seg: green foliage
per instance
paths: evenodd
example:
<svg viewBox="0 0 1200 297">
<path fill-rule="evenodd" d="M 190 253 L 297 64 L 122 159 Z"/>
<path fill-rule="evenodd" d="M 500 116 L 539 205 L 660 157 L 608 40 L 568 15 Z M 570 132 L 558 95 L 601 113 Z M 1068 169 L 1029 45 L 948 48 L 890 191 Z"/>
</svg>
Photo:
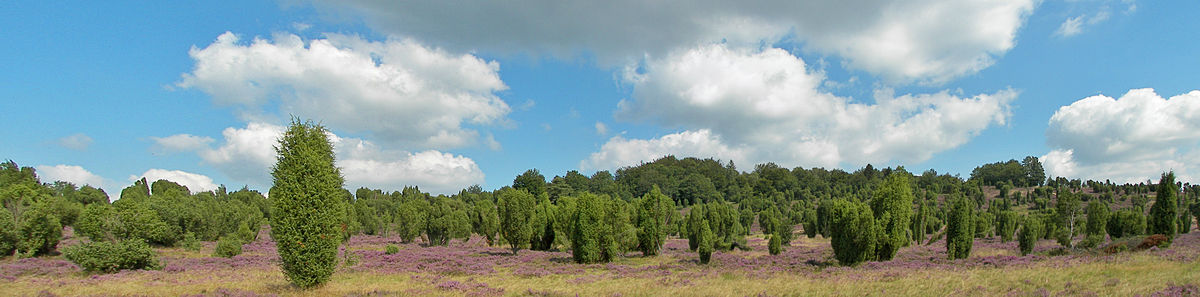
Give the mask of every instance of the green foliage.
<svg viewBox="0 0 1200 297">
<path fill-rule="evenodd" d="M 835 257 L 841 265 L 852 266 L 865 261 L 875 260 L 878 255 L 876 251 L 878 238 L 882 231 L 880 226 L 876 221 L 870 208 L 867 204 L 839 199 L 829 203 L 832 236 L 831 243 Z"/>
<path fill-rule="evenodd" d="M 618 230 L 622 226 L 613 226 L 614 219 L 620 211 L 613 206 L 614 201 L 606 196 L 583 193 L 577 200 L 576 212 L 573 218 L 573 232 L 571 238 L 573 259 L 578 263 L 591 263 L 608 262 L 618 257 L 621 251 L 617 236 Z"/>
<path fill-rule="evenodd" d="M 146 200 L 129 200 L 121 199 L 113 203 L 119 222 L 114 225 L 121 226 L 116 237 L 119 239 L 125 239 L 138 238 L 146 240 L 148 243 L 163 246 L 171 246 L 178 240 L 178 236 L 182 233 L 176 226 L 167 225 L 147 204 Z"/>
<path fill-rule="evenodd" d="M 992 213 L 988 212 L 978 212 L 974 218 L 975 230 L 975 238 L 986 238 L 991 237 L 993 231 L 993 227 L 994 217 Z"/>
<path fill-rule="evenodd" d="M 500 223 L 496 207 L 491 198 L 476 200 L 472 220 L 473 220 L 474 232 L 484 237 L 489 246 L 495 245 L 497 238 L 497 234 L 499 231 Z"/>
<path fill-rule="evenodd" d="M 243 243 L 241 239 L 236 236 L 225 236 L 218 240 L 212 256 L 217 257 L 230 258 L 242 254 L 242 247 Z"/>
<path fill-rule="evenodd" d="M 194 251 L 199 251 L 202 247 L 201 242 L 196 238 L 195 234 L 191 232 L 186 232 L 183 237 L 177 244 L 178 246 L 187 250 Z"/>
<path fill-rule="evenodd" d="M 393 244 L 388 244 L 385 248 L 385 253 L 386 255 L 390 255 L 395 254 L 399 252 L 399 248 L 397 245 Z"/>
<path fill-rule="evenodd" d="M 1130 236 L 1140 235 L 1144 233 L 1146 228 L 1146 218 L 1139 209 L 1124 209 L 1114 212 L 1110 217 L 1106 227 L 1108 234 L 1113 238 L 1120 238 Z"/>
<path fill-rule="evenodd" d="M 870 205 L 873 214 L 881 228 L 881 233 L 876 245 L 876 254 L 875 259 L 883 261 L 891 260 L 902 246 L 906 245 L 909 241 L 910 221 L 913 215 L 913 203 L 914 199 L 907 174 L 895 173 L 888 176 L 882 185 L 876 191 Z"/>
<path fill-rule="evenodd" d="M 1078 245 L 1078 247 L 1086 249 L 1091 249 L 1096 247 L 1103 243 L 1104 243 L 1105 239 L 1104 235 L 1088 234 Z"/>
<path fill-rule="evenodd" d="M 1175 176 L 1173 172 L 1163 174 L 1158 184 L 1157 196 L 1153 205 L 1150 210 L 1147 226 L 1147 234 L 1160 234 L 1166 236 L 1168 240 L 1167 246 L 1178 232 L 1178 226 L 1176 222 L 1178 215 L 1178 186 L 1175 182 Z"/>
<path fill-rule="evenodd" d="M 1036 157 L 1029 156 L 1024 158 L 1021 163 L 1015 160 L 986 164 L 975 168 L 971 174 L 971 180 L 979 180 L 984 185 L 988 185 L 997 186 L 1004 183 L 1009 182 L 1017 186 L 1034 186 L 1041 185 L 1045 178 L 1044 170 L 1041 164 Z"/>
<path fill-rule="evenodd" d="M 468 238 L 471 232 L 471 228 L 470 221 L 465 210 L 466 206 L 462 201 L 451 199 L 447 197 L 438 197 L 432 200 L 430 211 L 429 209 L 426 230 L 426 234 L 431 244 L 444 246 L 448 245 L 450 239 L 464 239 Z"/>
<path fill-rule="evenodd" d="M 707 220 L 701 220 L 698 230 L 698 245 L 697 250 L 700 264 L 707 264 L 711 261 L 711 256 L 714 250 L 715 236 L 710 227 Z"/>
<path fill-rule="evenodd" d="M 273 185 L 270 191 L 270 199 L 273 203 L 271 222 L 271 235 L 277 244 L 283 270 L 292 283 L 301 288 L 315 287 L 328 281 L 337 263 L 337 249 L 348 227 L 345 223 L 347 206 L 343 193 L 344 178 L 335 163 L 334 152 L 324 127 L 313 123 L 294 120 L 276 146 L 278 157 L 272 171 Z"/>
<path fill-rule="evenodd" d="M 1018 234 L 1018 243 L 1020 252 L 1023 256 L 1032 253 L 1041 232 L 1040 228 L 1044 225 L 1037 217 L 1026 217 L 1026 220 Z"/>
<path fill-rule="evenodd" d="M 541 199 L 534 208 L 534 212 L 530 224 L 530 228 L 532 233 L 530 239 L 530 250 L 549 250 L 553 248 L 556 234 L 554 226 L 554 220 L 556 211 L 555 207 L 546 195 L 542 195 Z"/>
<path fill-rule="evenodd" d="M 430 207 L 427 201 L 422 198 L 410 198 L 406 201 L 400 204 L 396 218 L 397 232 L 403 242 L 410 243 L 420 236 L 426 225 L 427 216 L 425 210 Z"/>
<path fill-rule="evenodd" d="M 1108 205 L 1100 201 L 1092 200 L 1094 201 L 1089 202 L 1087 208 L 1086 226 L 1085 231 L 1088 236 L 1100 236 L 1102 239 L 1106 232 L 1106 228 L 1109 218 L 1109 209 Z"/>
<path fill-rule="evenodd" d="M 1000 211 L 1000 215 L 996 219 L 997 223 L 996 230 L 998 232 L 1002 242 L 1007 242 L 1012 240 L 1018 225 L 1018 216 L 1016 212 L 1011 210 Z"/>
<path fill-rule="evenodd" d="M 532 195 L 532 197 L 539 197 L 542 195 L 546 194 L 546 181 L 544 176 L 536 169 L 530 169 L 518 176 L 514 179 L 512 188 L 518 190 L 524 190 Z"/>
<path fill-rule="evenodd" d="M 63 252 L 64 257 L 79 266 L 84 270 L 89 272 L 110 273 L 128 269 L 130 270 L 139 269 L 154 270 L 161 269 L 162 265 L 153 249 L 144 241 L 140 239 L 129 239 L 115 242 L 92 242 L 78 244 L 66 247 Z"/>
<path fill-rule="evenodd" d="M 1058 226 L 1055 238 L 1060 245 L 1067 248 L 1073 247 L 1072 240 L 1076 235 L 1080 234 L 1078 227 L 1078 220 L 1081 202 L 1077 194 L 1073 193 L 1068 190 L 1060 189 L 1055 207 L 1056 218 Z"/>
<path fill-rule="evenodd" d="M 238 231 L 234 235 L 240 242 L 245 243 L 249 243 L 254 242 L 257 238 L 257 227 L 251 228 L 250 225 L 257 225 L 257 223 L 252 223 L 244 221 L 239 224 Z"/>
<path fill-rule="evenodd" d="M 48 254 L 53 251 L 61 238 L 62 234 L 62 226 L 59 222 L 58 218 L 53 212 L 52 206 L 45 200 L 33 204 L 33 207 L 23 213 L 19 220 L 17 234 L 19 240 L 16 245 L 18 252 L 24 256 L 29 257 Z"/>
<path fill-rule="evenodd" d="M 665 195 L 655 186 L 651 191 L 642 197 L 637 203 L 637 208 L 636 223 L 638 242 L 638 249 L 646 256 L 652 256 L 657 255 L 662 246 L 665 242 L 667 234 L 667 226 L 670 215 L 675 210 L 673 201 Z"/>
<path fill-rule="evenodd" d="M 18 240 L 16 229 L 16 223 L 11 213 L 4 209 L 0 208 L 0 258 L 11 254 L 16 248 Z"/>
<path fill-rule="evenodd" d="M 531 240 L 532 235 L 531 222 L 534 210 L 534 196 L 525 190 L 520 190 L 512 188 L 506 188 L 498 191 L 498 211 L 500 222 L 500 235 L 509 243 L 514 255 Z"/>
<path fill-rule="evenodd" d="M 780 236 L 775 235 L 771 235 L 768 244 L 768 248 L 769 254 L 774 255 L 779 255 L 782 251 L 781 241 Z"/>
<path fill-rule="evenodd" d="M 81 235 L 95 241 L 114 240 L 115 238 L 112 232 L 116 227 L 117 220 L 111 206 L 104 204 L 95 203 L 85 206 L 78 219 L 74 230 L 76 234 Z"/>
<path fill-rule="evenodd" d="M 974 228 L 975 224 L 972 222 L 974 209 L 971 200 L 956 194 L 949 202 L 947 213 L 946 228 L 946 238 L 947 252 L 949 259 L 964 259 L 969 257 L 973 243 Z"/>
<path fill-rule="evenodd" d="M 817 218 L 817 210 L 810 208 L 805 210 L 804 220 L 803 223 L 803 227 L 805 234 L 808 238 L 814 238 L 818 235 Z"/>
</svg>

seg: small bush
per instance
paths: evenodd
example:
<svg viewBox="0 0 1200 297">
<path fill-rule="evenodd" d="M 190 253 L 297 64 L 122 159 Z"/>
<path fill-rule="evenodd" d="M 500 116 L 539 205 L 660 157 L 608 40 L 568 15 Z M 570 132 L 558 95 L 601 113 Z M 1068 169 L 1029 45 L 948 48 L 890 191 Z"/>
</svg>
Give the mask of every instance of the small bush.
<svg viewBox="0 0 1200 297">
<path fill-rule="evenodd" d="M 214 256 L 217 257 L 231 258 L 242 253 L 242 243 L 239 238 L 232 236 L 226 236 L 217 241 L 217 245 L 214 251 Z"/>
<path fill-rule="evenodd" d="M 390 244 L 386 246 L 385 250 L 385 254 L 390 255 L 395 254 L 399 252 L 399 247 L 393 244 Z"/>
<path fill-rule="evenodd" d="M 1086 249 L 1091 249 L 1097 247 L 1104 242 L 1105 239 L 1103 235 L 1089 235 L 1077 245 L 1080 247 Z"/>
<path fill-rule="evenodd" d="M 66 258 L 87 271 L 92 272 L 111 273 L 126 269 L 139 269 L 156 270 L 162 267 L 154 250 L 144 241 L 140 239 L 131 239 L 115 242 L 93 242 L 74 245 L 64 248 L 63 254 Z"/>
<path fill-rule="evenodd" d="M 781 240 L 780 236 L 776 235 L 771 235 L 768 246 L 769 253 L 772 255 L 777 255 L 781 253 L 782 249 L 781 244 Z"/>
<path fill-rule="evenodd" d="M 1144 250 L 1153 247 L 1166 248 L 1170 243 L 1170 238 L 1164 235 L 1160 234 L 1155 234 L 1146 237 L 1137 247 L 1137 250 Z"/>
<path fill-rule="evenodd" d="M 178 242 L 178 246 L 191 251 L 197 251 L 201 249 L 201 245 L 200 241 L 196 238 L 195 234 L 191 232 L 184 233 L 184 235 L 182 240 Z"/>
</svg>

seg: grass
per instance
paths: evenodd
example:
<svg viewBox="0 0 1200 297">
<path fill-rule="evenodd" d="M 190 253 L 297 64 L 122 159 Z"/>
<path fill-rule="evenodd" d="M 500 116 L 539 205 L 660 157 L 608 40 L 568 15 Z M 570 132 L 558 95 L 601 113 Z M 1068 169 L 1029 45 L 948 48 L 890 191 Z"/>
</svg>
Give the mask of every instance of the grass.
<svg viewBox="0 0 1200 297">
<path fill-rule="evenodd" d="M 798 237 L 781 256 L 768 256 L 758 240 L 752 251 L 738 251 L 714 254 L 714 264 L 706 266 L 695 264 L 695 254 L 686 250 L 686 240 L 672 239 L 659 257 L 642 257 L 634 252 L 610 264 L 580 265 L 563 262 L 564 253 L 521 251 L 522 256 L 510 256 L 505 247 L 487 247 L 475 240 L 446 247 L 424 247 L 414 244 L 402 244 L 399 255 L 433 251 L 470 251 L 464 258 L 490 266 L 490 272 L 437 272 L 432 270 L 392 271 L 384 269 L 364 269 L 362 265 L 340 268 L 327 285 L 311 290 L 294 289 L 270 259 L 274 256 L 273 246 L 262 242 L 247 247 L 247 254 L 225 261 L 207 257 L 213 248 L 210 243 L 198 252 L 166 247 L 158 250 L 169 266 L 161 271 L 128 271 L 107 275 L 89 275 L 75 270 L 56 271 L 34 269 L 0 281 L 0 295 L 15 296 L 59 295 L 64 296 L 106 295 L 111 296 L 231 296 L 276 295 L 287 296 L 398 296 L 421 295 L 448 296 L 735 296 L 996 296 L 1073 295 L 1130 296 L 1163 290 L 1169 284 L 1195 284 L 1200 281 L 1200 233 L 1182 235 L 1170 250 L 1131 252 L 1109 256 L 1084 253 L 1059 257 L 1040 255 L 1019 258 L 1010 243 L 978 240 L 971 260 L 947 261 L 941 243 L 902 249 L 896 261 L 864 264 L 854 268 L 806 265 L 804 261 L 832 261 L 827 239 Z M 382 254 L 381 237 L 350 244 L 349 251 L 369 255 Z M 48 265 L 62 258 L 57 256 L 30 260 L 0 259 L 0 269 L 15 269 L 20 265 Z M 551 268 L 571 268 L 535 276 L 516 272 L 522 269 Z M 423 265 L 445 260 L 434 253 L 412 261 Z M 1054 245 L 1051 241 L 1042 241 L 1043 251 Z M 172 267 L 172 263 L 199 263 Z M 381 261 L 364 255 L 364 261 Z"/>
</svg>

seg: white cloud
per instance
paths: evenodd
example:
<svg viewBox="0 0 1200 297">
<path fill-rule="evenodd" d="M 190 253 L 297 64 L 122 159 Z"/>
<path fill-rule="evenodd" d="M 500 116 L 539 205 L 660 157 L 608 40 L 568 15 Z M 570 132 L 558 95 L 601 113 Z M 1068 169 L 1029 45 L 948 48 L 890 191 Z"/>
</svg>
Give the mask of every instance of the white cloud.
<svg viewBox="0 0 1200 297">
<path fill-rule="evenodd" d="M 608 134 L 608 127 L 604 123 L 597 121 L 594 126 L 595 126 L 595 130 L 597 134 L 603 136 Z"/>
<path fill-rule="evenodd" d="M 154 169 L 150 169 L 139 176 L 135 175 L 131 175 L 128 179 L 131 183 L 145 177 L 149 184 L 159 180 L 168 180 L 187 187 L 191 192 L 196 193 L 216 190 L 219 186 L 214 183 L 212 178 L 204 175 L 177 170 Z"/>
<path fill-rule="evenodd" d="M 66 148 L 73 150 L 80 151 L 84 151 L 92 144 L 93 140 L 92 138 L 82 133 L 81 133 L 71 135 L 58 139 L 58 144 Z"/>
<path fill-rule="evenodd" d="M 295 35 L 279 34 L 271 40 L 256 38 L 248 44 L 242 43 L 236 35 L 228 32 L 219 36 L 215 42 L 203 48 L 193 48 L 189 53 L 196 63 L 193 71 L 182 76 L 179 87 L 198 89 L 212 96 L 215 102 L 241 106 L 247 120 L 264 118 L 256 113 L 278 101 L 280 115 L 286 114 L 315 119 L 328 125 L 353 132 L 366 132 L 389 144 L 414 148 L 449 148 L 470 145 L 478 138 L 478 133 L 466 125 L 487 125 L 504 122 L 511 108 L 493 93 L 507 88 L 498 75 L 499 63 L 486 61 L 471 55 L 454 55 L 439 49 L 427 47 L 410 39 L 391 39 L 381 42 L 368 41 L 356 36 L 326 34 L 326 38 L 306 41 Z"/>
<path fill-rule="evenodd" d="M 580 162 L 580 168 L 584 170 L 604 170 L 636 165 L 642 162 L 648 162 L 667 155 L 686 157 L 714 158 L 724 160 L 732 160 L 737 164 L 747 164 L 747 149 L 732 148 L 724 144 L 720 138 L 707 129 L 698 131 L 687 131 L 666 135 L 660 138 L 647 140 L 635 139 L 627 139 L 619 135 L 612 138 L 601 147 L 600 151 L 590 155 L 589 159 Z"/>
<path fill-rule="evenodd" d="M 596 54 L 604 63 L 617 65 L 649 55 L 656 58 L 678 48 L 713 42 L 755 46 L 793 40 L 814 50 L 844 57 L 852 66 L 896 80 L 912 80 L 936 83 L 975 72 L 992 64 L 995 58 L 1013 47 L 1017 31 L 1032 12 L 1037 0 L 995 0 L 973 1 L 941 0 L 777 1 L 726 1 L 704 0 L 673 2 L 622 0 L 604 2 L 535 0 L 513 2 L 501 1 L 472 2 L 468 5 L 454 1 L 399 2 L 359 0 L 355 1 L 330 1 L 322 7 L 343 8 L 365 15 L 370 25 L 381 31 L 416 38 L 457 49 L 544 53 L 563 57 L 586 53 Z"/>
<path fill-rule="evenodd" d="M 274 148 L 284 131 L 284 127 L 265 123 L 251 122 L 244 128 L 228 127 L 222 133 L 225 142 L 215 149 L 206 146 L 198 151 L 199 155 L 209 164 L 217 168 L 231 178 L 235 179 L 234 184 L 246 184 L 262 186 L 269 186 L 271 180 L 268 169 L 276 162 L 276 152 Z"/>
<path fill-rule="evenodd" d="M 205 137 L 186 134 L 179 134 L 166 137 L 150 137 L 155 143 L 154 147 L 151 149 L 158 152 L 168 153 L 193 151 L 208 147 L 209 142 L 210 144 L 214 140 L 210 137 Z"/>
<path fill-rule="evenodd" d="M 357 138 L 343 137 L 330 133 L 331 142 L 334 146 L 337 164 L 343 171 L 347 187 L 354 188 L 363 186 L 386 189 L 399 189 L 406 185 L 416 185 L 427 191 L 438 193 L 453 193 L 468 186 L 483 182 L 483 174 L 474 161 L 467 157 L 431 150 L 414 153 L 406 151 L 385 149 L 369 141 Z M 274 146 L 286 128 L 282 126 L 253 122 L 242 128 L 229 127 L 223 131 L 224 142 L 215 148 L 206 147 L 196 151 L 205 161 L 235 180 L 235 184 L 246 184 L 265 189 L 271 185 L 270 168 L 277 162 Z"/>
<path fill-rule="evenodd" d="M 1046 134 L 1048 144 L 1052 149 L 1044 158 L 1047 165 L 1047 174 L 1074 178 L 1109 179 L 1119 182 L 1137 182 L 1152 179 L 1156 180 L 1162 172 L 1173 170 L 1184 180 L 1193 180 L 1195 170 L 1189 164 L 1200 162 L 1200 150 L 1196 150 L 1200 142 L 1200 91 L 1193 91 L 1166 99 L 1155 93 L 1153 89 L 1133 89 L 1116 99 L 1102 95 L 1091 96 L 1062 107 L 1051 117 Z"/>
<path fill-rule="evenodd" d="M 102 188 L 109 184 L 104 178 L 89 171 L 80 166 L 59 164 L 54 166 L 42 165 L 35 166 L 36 171 L 43 182 L 60 181 L 70 182 L 78 186 L 88 185 L 99 188 Z"/>
<path fill-rule="evenodd" d="M 1082 32 L 1083 16 L 1078 16 L 1072 17 L 1066 19 L 1055 32 L 1055 36 L 1056 35 L 1064 37 L 1069 37 L 1077 34 Z"/>
<path fill-rule="evenodd" d="M 431 150 L 413 153 L 401 151 L 385 150 L 367 141 L 351 138 L 335 139 L 335 150 L 338 156 L 338 164 L 345 176 L 348 188 L 366 187 L 397 190 L 406 185 L 417 185 L 424 191 L 443 194 L 454 193 L 471 185 L 484 183 L 484 175 L 473 160 L 463 156 Z"/>
<path fill-rule="evenodd" d="M 688 131 L 641 142 L 616 137 L 603 146 L 584 167 L 610 165 L 635 165 L 632 159 L 649 155 L 702 153 L 696 157 L 711 157 L 713 153 L 741 164 L 775 161 L 787 165 L 836 167 L 840 164 L 886 163 L 895 161 L 908 163 L 928 160 L 935 153 L 962 145 L 989 126 L 1005 124 L 1009 115 L 1008 105 L 1018 94 L 1010 89 L 963 99 L 944 91 L 939 93 L 895 96 L 887 89 L 876 91 L 874 104 L 857 103 L 819 90 L 824 78 L 819 72 L 808 71 L 804 61 L 781 49 L 752 50 L 734 49 L 717 43 L 675 53 L 665 59 L 649 61 L 638 70 L 627 70 L 623 80 L 633 86 L 633 99 L 619 103 L 618 118 L 658 122 L 668 127 L 681 127 Z M 687 142 L 666 139 L 684 136 L 706 140 Z M 636 151 L 650 151 L 637 157 Z M 705 148 L 682 148 L 699 145 Z M 609 163 L 596 160 L 618 160 Z"/>
<path fill-rule="evenodd" d="M 495 136 L 489 133 L 485 139 L 484 141 L 486 146 L 490 149 L 494 151 L 498 151 L 502 150 L 502 144 L 495 140 Z"/>
</svg>

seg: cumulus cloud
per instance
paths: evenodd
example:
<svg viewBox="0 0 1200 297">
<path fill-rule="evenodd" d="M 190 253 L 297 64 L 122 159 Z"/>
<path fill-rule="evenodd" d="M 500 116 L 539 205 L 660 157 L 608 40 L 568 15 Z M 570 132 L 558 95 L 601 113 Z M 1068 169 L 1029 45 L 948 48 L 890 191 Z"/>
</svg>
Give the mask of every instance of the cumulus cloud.
<svg viewBox="0 0 1200 297">
<path fill-rule="evenodd" d="M 682 157 L 689 156 L 727 160 L 731 160 L 738 164 L 746 164 L 748 152 L 742 148 L 733 148 L 723 143 L 721 139 L 708 130 L 688 131 L 666 135 L 656 139 L 627 139 L 619 135 L 612 138 L 601 147 L 600 151 L 591 154 L 588 160 L 581 161 L 580 167 L 585 170 L 593 169 L 600 170 L 613 169 L 651 161 L 667 155 L 674 155 Z"/>
<path fill-rule="evenodd" d="M 633 86 L 633 99 L 620 102 L 617 114 L 621 119 L 657 122 L 666 126 L 687 129 L 682 133 L 668 135 L 655 140 L 635 141 L 615 137 L 582 165 L 600 167 L 634 165 L 636 157 L 669 153 L 707 157 L 716 156 L 743 164 L 773 161 L 789 165 L 834 167 L 843 164 L 902 162 L 919 162 L 929 159 L 935 153 L 959 146 L 990 126 L 1005 124 L 1009 115 L 1009 104 L 1017 95 L 1016 91 L 1008 90 L 962 98 L 944 91 L 939 93 L 896 96 L 888 89 L 877 90 L 873 104 L 857 102 L 819 90 L 825 77 L 819 72 L 810 71 L 801 59 L 781 49 L 752 50 L 731 48 L 722 44 L 713 44 L 675 53 L 664 59 L 649 61 L 637 68 L 626 70 L 623 80 Z M 684 138 L 705 140 L 688 142 L 667 139 Z M 688 146 L 702 146 L 709 149 L 684 149 Z M 633 152 L 648 152 L 639 156 Z"/>
<path fill-rule="evenodd" d="M 409 36 L 463 50 L 483 49 L 507 52 L 533 52 L 564 56 L 591 53 L 610 63 L 619 64 L 648 55 L 660 56 L 678 48 L 700 43 L 719 42 L 754 46 L 795 39 L 811 49 L 844 57 L 852 66 L 898 80 L 912 80 L 936 83 L 975 72 L 992 64 L 996 56 L 1001 55 L 1013 47 L 1016 33 L 1037 3 L 1033 0 L 995 0 L 973 1 L 939 0 L 775 1 L 726 1 L 704 0 L 667 2 L 657 1 L 623 0 L 601 2 L 536 0 L 512 2 L 478 1 L 424 1 L 408 2 L 357 0 L 353 1 L 329 1 L 321 7 L 344 8 L 366 16 L 369 24 L 380 31 Z"/>
<path fill-rule="evenodd" d="M 69 149 L 79 151 L 84 151 L 92 144 L 93 140 L 92 138 L 82 133 L 78 133 L 58 139 L 57 143 L 62 146 Z"/>
<path fill-rule="evenodd" d="M 215 141 L 210 137 L 197 136 L 188 134 L 179 134 L 166 137 L 150 137 L 155 143 L 151 150 L 164 153 L 172 153 L 177 152 L 192 151 L 207 147 L 209 143 Z"/>
<path fill-rule="evenodd" d="M 482 183 L 484 175 L 473 160 L 463 156 L 429 150 L 414 153 L 406 151 L 386 149 L 372 142 L 358 138 L 343 137 L 330 133 L 331 142 L 334 147 L 337 163 L 346 178 L 346 186 L 351 188 L 366 187 L 389 189 L 398 189 L 406 185 L 416 185 L 427 191 L 438 193 L 452 193 L 474 184 Z M 216 147 L 204 147 L 196 151 L 204 160 L 238 182 L 260 187 L 267 187 L 271 184 L 270 169 L 276 162 L 275 146 L 286 127 L 252 121 L 244 128 L 229 127 L 223 131 L 223 143 Z"/>
<path fill-rule="evenodd" d="M 213 179 L 205 175 L 177 170 L 154 169 L 150 169 L 140 175 L 132 175 L 127 179 L 131 182 L 144 178 L 151 183 L 160 180 L 168 180 L 187 187 L 191 192 L 196 193 L 216 190 L 219 186 L 213 182 Z"/>
<path fill-rule="evenodd" d="M 270 39 L 255 38 L 243 43 L 238 36 L 228 32 L 219 36 L 215 42 L 203 48 L 194 48 L 188 53 L 195 61 L 194 71 L 182 75 L 178 87 L 198 89 L 212 96 L 214 102 L 242 107 L 247 119 L 263 118 L 255 115 L 265 107 L 278 105 L 278 113 L 317 119 L 328 125 L 354 132 L 365 132 L 388 144 L 413 148 L 452 148 L 473 144 L 480 134 L 468 125 L 489 125 L 506 121 L 510 107 L 493 93 L 507 88 L 498 75 L 499 65 L 468 54 L 457 55 L 435 48 L 427 47 L 411 39 L 391 39 L 381 42 L 369 41 L 357 36 L 326 34 L 325 38 L 305 41 L 293 34 L 279 34 Z"/>
<path fill-rule="evenodd" d="M 1200 141 L 1200 91 L 1194 91 L 1164 99 L 1152 89 L 1133 89 L 1116 99 L 1103 95 L 1090 96 L 1058 109 L 1050 119 L 1046 134 L 1048 145 L 1053 149 L 1044 156 L 1048 174 L 1073 178 L 1110 179 L 1119 182 L 1136 182 L 1155 179 L 1163 172 L 1173 170 L 1184 180 L 1193 180 L 1193 169 L 1188 165 L 1200 162 L 1200 150 L 1196 149 Z"/>
<path fill-rule="evenodd" d="M 54 166 L 42 165 L 35 166 L 36 171 L 43 181 L 62 181 L 69 182 L 78 186 L 88 185 L 99 188 L 104 187 L 109 184 L 104 178 L 89 171 L 80 166 L 59 164 Z"/>
</svg>

